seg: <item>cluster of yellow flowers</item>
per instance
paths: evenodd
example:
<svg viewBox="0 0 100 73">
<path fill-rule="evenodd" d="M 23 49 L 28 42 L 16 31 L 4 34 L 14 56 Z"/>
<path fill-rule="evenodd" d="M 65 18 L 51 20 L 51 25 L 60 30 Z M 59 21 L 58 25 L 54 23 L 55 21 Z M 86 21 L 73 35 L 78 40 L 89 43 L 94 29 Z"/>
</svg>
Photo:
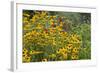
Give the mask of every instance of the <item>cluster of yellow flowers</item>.
<svg viewBox="0 0 100 73">
<path fill-rule="evenodd" d="M 79 47 L 74 47 L 73 44 L 67 44 L 65 47 L 64 49 L 64 47 L 57 50 L 56 53 L 61 55 L 60 59 L 61 58 L 62 60 L 62 56 L 65 60 L 70 59 L 75 60 L 80 58 L 78 57 L 79 51 Z"/>
<path fill-rule="evenodd" d="M 78 56 L 81 44 L 81 37 L 80 39 L 79 35 L 75 34 L 71 34 L 66 31 L 63 29 L 64 23 L 64 21 L 63 21 L 65 17 L 53 16 L 49 15 L 47 12 L 43 11 L 39 12 L 40 11 L 36 11 L 32 18 L 30 20 L 29 17 L 31 15 L 25 14 L 23 15 L 24 19 L 23 17 L 23 48 L 24 46 L 23 51 L 23 62 L 27 62 L 40 61 L 49 61 L 56 60 L 54 61 L 61 60 L 74 60 L 79 59 L 79 56 Z M 34 60 L 33 58 L 32 60 L 33 56 L 35 56 Z M 46 57 L 44 56 L 46 53 Z M 40 53 L 41 55 L 41 56 L 39 55 Z M 38 48 L 38 52 L 37 50 Z"/>
<path fill-rule="evenodd" d="M 23 50 L 23 55 L 22 57 L 23 59 L 22 58 L 23 62 L 30 62 L 31 56 L 29 56 L 28 51 L 25 47 Z"/>
<path fill-rule="evenodd" d="M 33 50 L 29 51 L 28 49 L 24 48 L 23 50 L 23 54 L 22 59 L 23 57 L 23 62 L 30 62 L 31 60 L 31 55 L 34 55 L 44 53 L 41 51 L 37 51 Z"/>
</svg>

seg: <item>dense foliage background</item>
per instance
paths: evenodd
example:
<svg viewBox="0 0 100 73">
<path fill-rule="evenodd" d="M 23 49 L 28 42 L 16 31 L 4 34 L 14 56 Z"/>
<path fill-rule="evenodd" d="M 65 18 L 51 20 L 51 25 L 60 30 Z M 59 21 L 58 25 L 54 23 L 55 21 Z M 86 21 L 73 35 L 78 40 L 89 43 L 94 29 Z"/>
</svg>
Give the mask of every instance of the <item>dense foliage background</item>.
<svg viewBox="0 0 100 73">
<path fill-rule="evenodd" d="M 27 10 L 23 10 L 23 62 L 33 62 L 50 61 L 54 61 L 71 60 L 76 60 L 87 59 L 91 59 L 91 15 L 90 13 L 86 13 L 68 12 L 63 12 L 45 11 L 39 11 Z"/>
</svg>

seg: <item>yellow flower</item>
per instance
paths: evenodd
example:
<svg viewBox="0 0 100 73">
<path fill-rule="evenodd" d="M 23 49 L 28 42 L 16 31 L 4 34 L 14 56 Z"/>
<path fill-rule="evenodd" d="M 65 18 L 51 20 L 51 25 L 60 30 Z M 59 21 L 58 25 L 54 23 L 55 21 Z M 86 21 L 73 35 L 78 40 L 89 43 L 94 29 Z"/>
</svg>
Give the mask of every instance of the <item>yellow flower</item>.
<svg viewBox="0 0 100 73">
<path fill-rule="evenodd" d="M 53 16 L 50 16 L 50 19 L 53 20 Z"/>
<path fill-rule="evenodd" d="M 71 42 L 74 43 L 80 43 L 80 40 L 78 35 L 74 34 L 72 34 L 71 37 Z"/>
<path fill-rule="evenodd" d="M 31 32 L 29 32 L 25 34 L 24 37 L 30 36 L 31 34 Z"/>
<path fill-rule="evenodd" d="M 31 15 L 24 13 L 23 12 L 23 16 L 29 17 Z"/>
<path fill-rule="evenodd" d="M 41 62 L 45 62 L 49 61 L 45 58 L 41 60 L 43 61 Z"/>
<path fill-rule="evenodd" d="M 69 54 L 70 53 L 71 53 L 72 48 L 67 48 Z"/>
<path fill-rule="evenodd" d="M 73 44 L 69 44 L 66 46 L 68 53 L 71 53 L 73 46 Z"/>
<path fill-rule="evenodd" d="M 49 38 L 49 34 L 44 31 L 43 33 L 42 33 L 45 38 Z"/>
<path fill-rule="evenodd" d="M 46 11 L 42 11 L 41 17 L 42 16 L 44 16 L 48 13 Z"/>
<path fill-rule="evenodd" d="M 62 47 L 62 52 L 66 53 L 67 51 L 67 49 L 63 48 Z"/>
<path fill-rule="evenodd" d="M 37 32 L 34 30 L 29 34 L 36 35 Z"/>
<path fill-rule="evenodd" d="M 62 54 L 62 55 L 67 53 L 67 49 L 63 48 L 59 49 L 55 52 L 58 54 Z"/>
<path fill-rule="evenodd" d="M 55 29 L 51 28 L 49 28 L 50 32 L 50 34 L 53 34 L 57 31 Z"/>
<path fill-rule="evenodd" d="M 68 58 L 67 49 L 65 48 L 61 48 L 55 52 L 60 55 L 62 55 L 60 56 L 64 59 L 67 59 Z M 60 58 L 60 57 L 59 56 L 59 58 Z"/>
<path fill-rule="evenodd" d="M 40 23 L 38 24 L 37 25 L 36 29 L 43 29 L 43 27 Z"/>
<path fill-rule="evenodd" d="M 28 51 L 25 47 L 23 50 L 22 56 L 23 62 L 30 62 L 30 58 L 32 57 L 28 56 Z"/>
<path fill-rule="evenodd" d="M 23 50 L 23 54 L 27 54 L 28 52 L 28 51 L 25 47 Z"/>
<path fill-rule="evenodd" d="M 25 54 L 26 53 L 22 54 L 22 57 L 27 57 L 28 56 L 27 53 Z"/>
<path fill-rule="evenodd" d="M 52 17 L 55 18 L 56 18 L 56 14 L 55 16 Z"/>
<path fill-rule="evenodd" d="M 66 52 L 64 55 L 63 53 L 63 58 L 66 59 L 68 58 L 68 56 Z"/>
<path fill-rule="evenodd" d="M 53 45 L 56 45 L 56 41 L 54 39 L 52 42 Z"/>
<path fill-rule="evenodd" d="M 79 51 L 79 49 L 75 47 L 75 48 L 72 49 L 73 54 L 74 53 L 78 53 Z"/>
<path fill-rule="evenodd" d="M 77 60 L 79 58 L 78 55 L 71 55 L 71 59 L 73 60 Z"/>
<path fill-rule="evenodd" d="M 60 27 L 64 26 L 63 25 L 63 22 L 60 22 Z"/>
<path fill-rule="evenodd" d="M 25 57 L 23 57 L 23 62 L 30 62 L 31 61 L 31 57 L 29 56 Z"/>
<path fill-rule="evenodd" d="M 34 24 L 37 20 L 38 19 L 39 19 L 38 15 L 34 15 L 31 20 Z"/>
<path fill-rule="evenodd" d="M 62 28 L 58 26 L 56 26 L 56 28 L 58 31 L 62 31 Z"/>
<path fill-rule="evenodd" d="M 58 50 L 55 52 L 58 54 L 61 52 Z"/>
<path fill-rule="evenodd" d="M 67 46 L 68 50 L 69 48 L 73 48 L 73 44 L 68 44 Z"/>
</svg>

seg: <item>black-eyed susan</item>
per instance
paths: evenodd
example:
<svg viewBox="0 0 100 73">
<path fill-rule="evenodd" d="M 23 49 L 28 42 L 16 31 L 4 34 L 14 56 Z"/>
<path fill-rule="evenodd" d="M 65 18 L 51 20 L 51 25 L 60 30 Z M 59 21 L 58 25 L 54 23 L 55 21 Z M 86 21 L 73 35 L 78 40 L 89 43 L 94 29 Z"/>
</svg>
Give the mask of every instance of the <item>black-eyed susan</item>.
<svg viewBox="0 0 100 73">
<path fill-rule="evenodd" d="M 61 50 L 61 52 L 67 53 L 67 49 L 63 47 Z"/>
<path fill-rule="evenodd" d="M 23 62 L 26 62 L 27 63 L 31 61 L 31 57 L 29 56 L 25 57 L 23 57 Z"/>
<path fill-rule="evenodd" d="M 43 61 L 41 62 L 45 62 L 49 61 L 45 58 L 41 60 Z"/>
<path fill-rule="evenodd" d="M 73 60 L 77 60 L 79 58 L 78 55 L 71 55 L 71 59 Z"/>
<path fill-rule="evenodd" d="M 59 49 L 55 52 L 58 54 L 63 55 L 67 54 L 67 49 L 66 48 L 63 48 Z"/>
<path fill-rule="evenodd" d="M 72 49 L 73 48 L 73 44 L 68 44 L 66 45 L 67 49 Z"/>
<path fill-rule="evenodd" d="M 73 53 L 79 53 L 79 48 L 74 47 L 72 50 Z"/>
<path fill-rule="evenodd" d="M 21 53 L 26 54 L 28 53 L 28 51 L 25 47 L 22 51 L 24 51 Z"/>
<path fill-rule="evenodd" d="M 69 44 L 66 46 L 68 53 L 71 53 L 73 46 L 73 44 Z"/>
<path fill-rule="evenodd" d="M 59 49 L 55 52 L 58 54 L 60 54 L 60 50 Z"/>
<path fill-rule="evenodd" d="M 73 48 L 67 48 L 67 52 L 70 53 L 71 53 L 72 49 Z"/>
</svg>

